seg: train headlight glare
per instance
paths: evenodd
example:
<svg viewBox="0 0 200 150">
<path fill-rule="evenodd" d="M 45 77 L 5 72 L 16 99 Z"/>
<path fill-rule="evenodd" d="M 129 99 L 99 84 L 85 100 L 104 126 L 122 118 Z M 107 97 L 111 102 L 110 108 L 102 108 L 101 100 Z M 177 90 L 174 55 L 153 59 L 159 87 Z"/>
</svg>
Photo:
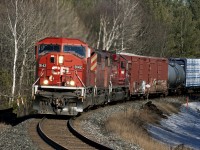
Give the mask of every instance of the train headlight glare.
<svg viewBox="0 0 200 150">
<path fill-rule="evenodd" d="M 75 83 L 72 79 L 70 82 L 71 87 L 72 86 L 76 85 L 75 84 Z"/>
<path fill-rule="evenodd" d="M 48 81 L 49 82 L 46 78 L 43 82 L 44 85 L 48 85 Z"/>
<path fill-rule="evenodd" d="M 64 57 L 63 56 L 59 56 L 59 64 L 63 64 L 64 60 Z"/>
</svg>

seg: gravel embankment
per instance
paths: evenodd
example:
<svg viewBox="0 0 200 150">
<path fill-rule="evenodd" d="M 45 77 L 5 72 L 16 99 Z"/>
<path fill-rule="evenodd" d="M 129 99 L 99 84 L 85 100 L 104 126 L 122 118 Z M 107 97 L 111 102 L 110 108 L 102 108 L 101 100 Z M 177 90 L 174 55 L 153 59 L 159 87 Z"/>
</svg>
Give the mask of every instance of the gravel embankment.
<svg viewBox="0 0 200 150">
<path fill-rule="evenodd" d="M 116 135 L 111 133 L 108 133 L 105 128 L 104 123 L 107 119 L 108 117 L 114 113 L 116 113 L 122 111 L 126 111 L 126 105 L 123 105 L 119 106 L 107 107 L 103 109 L 102 109 L 99 111 L 90 116 L 81 122 L 81 125 L 86 132 L 88 132 L 95 137 L 95 138 L 98 142 L 111 148 L 114 149 L 118 150 L 119 149 L 132 149 L 139 150 L 140 148 L 140 147 L 134 144 L 129 143 L 125 141 Z M 135 106 L 137 106 L 136 104 Z"/>
<path fill-rule="evenodd" d="M 21 123 L 13 127 L 9 126 L 8 127 L 0 128 L 0 149 L 7 150 L 37 150 L 39 149 L 35 143 L 34 145 L 28 133 L 28 128 L 29 122 L 32 120 L 28 120 L 26 121 Z"/>
<path fill-rule="evenodd" d="M 111 115 L 120 112 L 124 112 L 128 109 L 126 108 L 132 108 L 136 110 L 139 110 L 143 104 L 144 104 L 148 101 L 144 101 L 140 100 L 142 101 L 137 101 L 129 102 L 119 105 L 110 106 L 103 108 L 100 109 L 91 115 L 89 115 L 83 119 L 81 119 L 82 121 L 80 122 L 82 127 L 83 127 L 84 132 L 87 132 L 91 134 L 98 142 L 103 144 L 113 149 L 119 150 L 123 149 L 130 149 L 139 150 L 141 149 L 139 146 L 132 143 L 127 143 L 129 142 L 125 141 L 115 134 L 106 131 L 104 123 Z M 182 104 L 181 103 L 178 99 L 172 98 L 162 98 L 163 101 L 166 101 L 170 103 L 174 102 Z M 155 102 L 158 100 L 152 100 Z"/>
</svg>

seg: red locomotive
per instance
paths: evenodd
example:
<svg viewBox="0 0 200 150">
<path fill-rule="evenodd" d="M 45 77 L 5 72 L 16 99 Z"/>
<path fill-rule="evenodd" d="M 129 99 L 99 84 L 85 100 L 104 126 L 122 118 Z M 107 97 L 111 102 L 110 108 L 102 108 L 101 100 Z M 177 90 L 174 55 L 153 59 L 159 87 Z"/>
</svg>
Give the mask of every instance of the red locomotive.
<svg viewBox="0 0 200 150">
<path fill-rule="evenodd" d="M 139 56 L 127 53 L 114 54 L 107 51 L 92 50 L 87 44 L 77 39 L 63 38 L 56 38 L 50 37 L 37 42 L 35 51 L 37 64 L 36 69 L 36 80 L 33 85 L 34 107 L 40 113 L 62 114 L 69 115 L 74 115 L 93 105 L 99 105 L 119 100 L 128 99 L 132 96 L 146 96 L 149 94 L 162 94 L 167 95 L 168 89 L 168 60 L 165 58 L 160 58 Z"/>
</svg>

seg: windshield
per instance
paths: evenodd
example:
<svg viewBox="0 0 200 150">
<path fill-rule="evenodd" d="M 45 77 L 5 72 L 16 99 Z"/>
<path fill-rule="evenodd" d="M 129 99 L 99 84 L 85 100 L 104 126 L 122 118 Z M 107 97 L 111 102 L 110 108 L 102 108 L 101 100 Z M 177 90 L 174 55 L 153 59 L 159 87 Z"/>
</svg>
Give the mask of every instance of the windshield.
<svg viewBox="0 0 200 150">
<path fill-rule="evenodd" d="M 72 53 L 79 56 L 80 57 L 85 57 L 86 56 L 85 51 L 85 47 L 81 46 L 67 45 L 66 46 L 65 44 L 64 49 L 63 51 L 68 53 Z"/>
<path fill-rule="evenodd" d="M 49 44 L 43 44 L 39 46 L 39 54 L 41 54 L 51 52 L 60 52 L 60 45 L 55 44 L 57 45 Z"/>
</svg>

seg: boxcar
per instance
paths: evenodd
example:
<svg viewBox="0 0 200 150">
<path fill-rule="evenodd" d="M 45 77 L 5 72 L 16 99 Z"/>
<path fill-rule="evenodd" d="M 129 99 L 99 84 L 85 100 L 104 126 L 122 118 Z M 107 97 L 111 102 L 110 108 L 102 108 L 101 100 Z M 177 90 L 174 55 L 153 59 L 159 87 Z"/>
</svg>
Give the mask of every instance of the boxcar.
<svg viewBox="0 0 200 150">
<path fill-rule="evenodd" d="M 129 85 L 130 94 L 133 95 L 137 95 L 156 94 L 160 94 L 167 95 L 168 93 L 168 59 L 164 58 L 152 57 L 144 56 L 140 56 L 128 53 L 120 53 L 120 55 L 124 57 L 128 62 L 128 71 L 130 86 Z"/>
</svg>

